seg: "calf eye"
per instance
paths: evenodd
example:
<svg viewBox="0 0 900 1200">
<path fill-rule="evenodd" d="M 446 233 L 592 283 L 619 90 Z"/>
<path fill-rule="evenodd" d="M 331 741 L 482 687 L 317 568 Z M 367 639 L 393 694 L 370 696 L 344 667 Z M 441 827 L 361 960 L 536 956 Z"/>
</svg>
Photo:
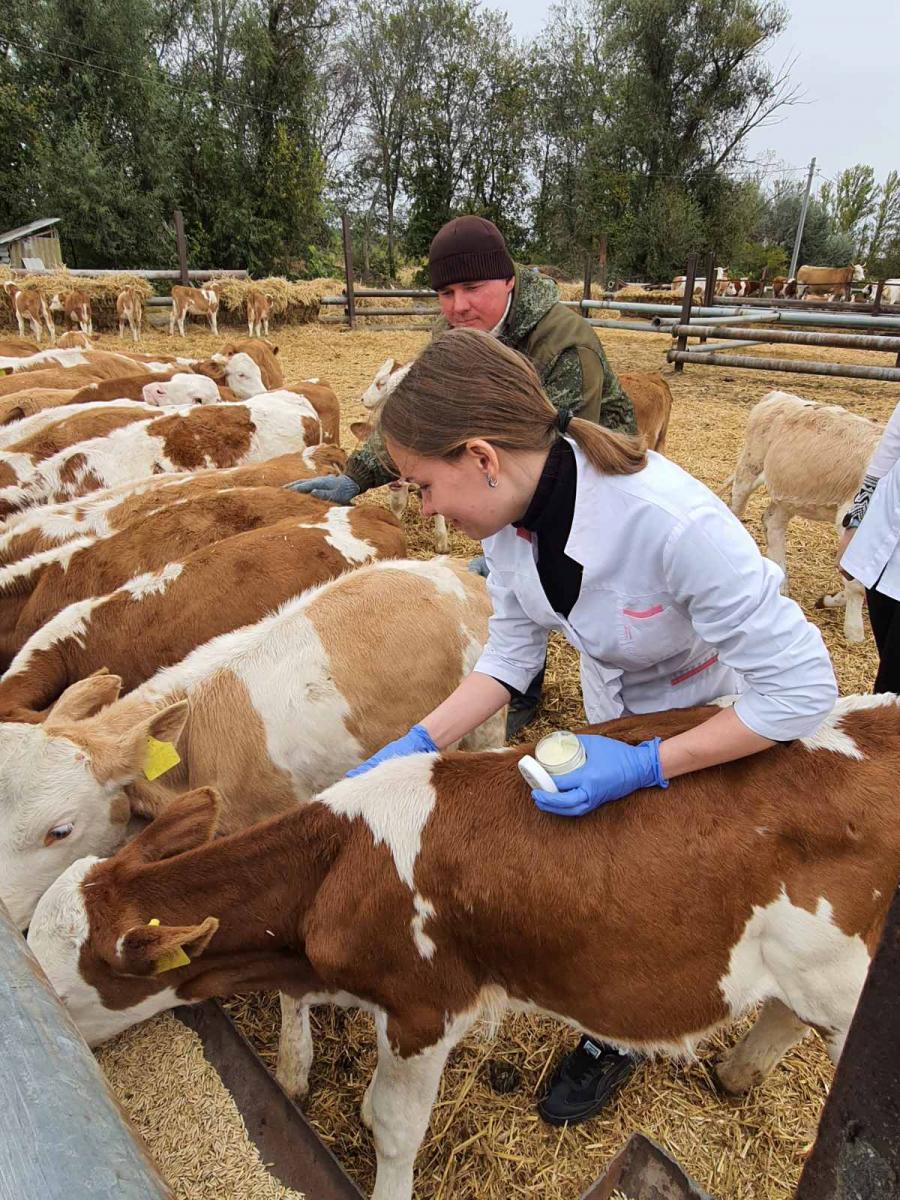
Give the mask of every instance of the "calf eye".
<svg viewBox="0 0 900 1200">
<path fill-rule="evenodd" d="M 66 822 L 51 828 L 44 838 L 44 845 L 48 846 L 64 839 L 72 833 L 75 825 L 71 822 Z"/>
</svg>

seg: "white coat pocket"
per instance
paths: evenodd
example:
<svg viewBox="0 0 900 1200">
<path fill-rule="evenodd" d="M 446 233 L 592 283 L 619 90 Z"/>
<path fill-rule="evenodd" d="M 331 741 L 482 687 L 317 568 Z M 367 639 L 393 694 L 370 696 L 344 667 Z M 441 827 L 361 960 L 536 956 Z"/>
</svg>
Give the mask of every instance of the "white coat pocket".
<svg viewBox="0 0 900 1200">
<path fill-rule="evenodd" d="M 623 667 L 651 666 L 669 659 L 677 653 L 690 649 L 697 637 L 689 620 L 663 598 L 641 596 L 633 598 L 621 597 L 617 607 L 617 630 L 619 647 Z"/>
</svg>

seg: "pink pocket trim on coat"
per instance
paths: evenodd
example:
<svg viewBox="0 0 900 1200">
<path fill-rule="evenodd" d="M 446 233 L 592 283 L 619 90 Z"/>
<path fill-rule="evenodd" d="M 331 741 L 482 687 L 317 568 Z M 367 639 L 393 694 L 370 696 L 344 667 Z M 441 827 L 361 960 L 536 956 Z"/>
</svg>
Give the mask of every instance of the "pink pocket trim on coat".
<svg viewBox="0 0 900 1200">
<path fill-rule="evenodd" d="M 671 683 L 673 687 L 704 671 L 718 662 L 718 654 L 715 654 L 707 660 L 691 669 L 679 675 L 672 678 Z"/>
<path fill-rule="evenodd" d="M 622 610 L 624 615 L 630 617 L 637 619 L 643 619 L 655 616 L 663 612 L 663 605 L 656 605 L 648 609 L 641 611 L 625 608 Z"/>
</svg>

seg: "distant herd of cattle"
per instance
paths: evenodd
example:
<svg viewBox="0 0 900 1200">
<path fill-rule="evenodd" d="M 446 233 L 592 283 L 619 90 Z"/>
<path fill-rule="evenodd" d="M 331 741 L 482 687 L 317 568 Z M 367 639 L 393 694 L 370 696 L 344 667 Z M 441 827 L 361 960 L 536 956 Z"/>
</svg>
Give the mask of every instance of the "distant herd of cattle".
<svg viewBox="0 0 900 1200">
<path fill-rule="evenodd" d="M 25 337 L 26 325 L 30 325 L 33 336 L 39 343 L 45 327 L 51 343 L 56 343 L 57 335 L 53 314 L 61 314 L 64 323 L 91 337 L 93 329 L 90 296 L 78 289 L 52 295 L 49 299 L 33 287 L 22 288 L 13 280 L 5 280 L 3 286 L 17 322 L 20 337 Z M 867 303 L 875 297 L 877 285 L 870 283 L 858 288 L 866 279 L 863 267 L 857 264 L 841 268 L 802 266 L 795 277 L 777 276 L 771 281 L 772 296 L 813 300 L 850 300 Z M 177 324 L 180 335 L 185 336 L 185 318 L 190 315 L 208 321 L 211 332 L 217 336 L 221 282 L 214 281 L 203 287 L 173 286 L 168 331 L 173 336 Z M 142 295 L 136 288 L 125 288 L 117 295 L 116 308 L 119 336 L 123 338 L 127 327 L 134 342 L 139 341 L 143 314 Z M 245 312 L 249 338 L 268 337 L 272 300 L 260 288 L 252 287 L 245 295 Z M 717 267 L 714 288 L 715 296 L 740 298 L 765 295 L 768 285 L 763 281 L 732 274 L 725 267 Z M 900 305 L 900 282 L 900 278 L 886 280 L 882 286 L 881 302 L 885 305 Z M 670 285 L 674 297 L 683 299 L 686 276 L 676 276 Z M 705 291 L 706 279 L 700 276 L 694 280 L 694 295 L 699 299 Z"/>
<path fill-rule="evenodd" d="M 49 299 L 34 287 L 20 287 L 15 280 L 5 280 L 3 285 L 18 325 L 19 336 L 25 338 L 26 323 L 39 343 L 45 327 L 51 343 L 56 344 L 57 336 L 53 313 L 60 313 L 64 323 L 90 337 L 94 333 L 90 297 L 86 292 L 76 289 L 52 295 Z M 190 315 L 208 320 L 212 334 L 218 335 L 217 321 L 220 304 L 221 282 L 213 282 L 202 288 L 176 286 L 171 289 L 170 336 L 177 323 L 180 335 L 185 336 L 185 318 Z M 140 290 L 130 287 L 121 290 L 116 297 L 116 312 L 120 337 L 124 337 L 126 325 L 134 342 L 139 341 L 143 314 L 143 305 Z M 268 336 L 272 301 L 261 289 L 253 287 L 246 293 L 245 306 L 249 338 Z"/>
<path fill-rule="evenodd" d="M 721 297 L 762 297 L 770 285 L 772 298 L 794 298 L 812 301 L 831 301 L 852 300 L 859 303 L 867 303 L 874 299 L 878 285 L 874 283 L 865 283 L 865 270 L 860 264 L 839 268 L 808 266 L 799 267 L 796 277 L 775 276 L 769 285 L 764 280 L 735 275 L 723 267 L 717 267 L 713 290 L 715 295 Z M 881 300 L 883 305 L 900 305 L 900 277 L 883 281 Z M 675 297 L 683 298 L 686 282 L 686 276 L 677 276 L 672 280 L 671 289 Z M 705 293 L 706 277 L 699 277 L 694 279 L 694 294 L 698 299 Z"/>
</svg>

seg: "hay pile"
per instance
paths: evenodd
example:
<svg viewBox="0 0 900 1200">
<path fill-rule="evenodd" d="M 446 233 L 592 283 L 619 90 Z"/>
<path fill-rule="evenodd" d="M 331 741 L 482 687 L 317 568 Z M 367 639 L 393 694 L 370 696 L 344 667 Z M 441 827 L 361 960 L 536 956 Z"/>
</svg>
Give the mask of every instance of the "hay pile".
<svg viewBox="0 0 900 1200">
<path fill-rule="evenodd" d="M 143 1138 L 154 1161 L 179 1200 L 305 1200 L 301 1194 L 283 1186 L 268 1173 L 250 1139 L 237 1106 L 216 1071 L 206 1059 L 198 1035 L 167 1013 L 127 1031 L 100 1048 L 96 1055 L 117 1098 Z"/>
<path fill-rule="evenodd" d="M 135 288 L 145 300 L 154 294 L 151 284 L 141 277 L 122 273 L 107 276 L 89 277 L 75 276 L 65 270 L 48 273 L 16 275 L 8 268 L 0 268 L 0 284 L 6 279 L 14 279 L 20 287 L 36 290 L 49 299 L 53 294 L 81 290 L 90 297 L 94 329 L 114 329 L 116 325 L 115 305 L 117 296 L 123 288 L 130 287 Z M 4 301 L 0 306 L 0 328 L 18 329 L 10 303 Z M 52 317 L 60 330 L 62 329 L 62 313 L 53 313 Z"/>
<path fill-rule="evenodd" d="M 734 1042 L 740 1030 L 730 1031 L 702 1050 L 699 1060 L 690 1064 L 646 1063 L 607 1116 L 569 1130 L 554 1130 L 540 1123 L 532 1104 L 558 1054 L 574 1045 L 574 1035 L 549 1020 L 519 1016 L 507 1019 L 493 1041 L 476 1031 L 451 1055 L 428 1135 L 417 1162 L 416 1195 L 421 1200 L 568 1200 L 584 1191 L 635 1128 L 663 1144 L 717 1200 L 787 1200 L 793 1193 L 833 1071 L 815 1035 L 789 1054 L 760 1089 L 740 1100 L 723 1100 L 714 1091 L 711 1068 L 721 1046 Z M 663 371 L 675 399 L 667 447 L 672 458 L 712 487 L 719 488 L 734 467 L 749 407 L 775 386 L 886 421 L 896 402 L 896 388 L 876 381 L 804 377 L 689 366 L 678 376 L 664 363 L 670 337 L 600 329 L 599 336 L 615 370 Z M 358 1120 L 359 1103 L 375 1062 L 375 1041 L 368 1016 L 318 1009 L 312 1091 L 304 1107 L 322 1137 L 364 1188 L 374 1179 L 372 1138 Z M 365 414 L 357 400 L 386 356 L 408 361 L 427 343 L 427 334 L 391 329 L 347 329 L 310 325 L 279 330 L 277 340 L 288 381 L 316 375 L 332 383 L 341 399 L 343 445 L 352 448 L 349 424 Z M 869 691 L 878 661 L 870 634 L 862 646 L 849 647 L 842 636 L 843 611 L 814 609 L 815 598 L 840 584 L 832 559 L 837 537 L 828 525 L 795 520 L 787 536 L 791 592 L 826 639 L 843 693 Z M 520 738 L 527 742 L 552 729 L 583 722 L 576 653 L 556 634 L 551 639 L 542 711 Z M 275 1062 L 279 1008 L 275 997 L 255 996 L 228 1006 L 269 1063 Z M 415 498 L 404 522 L 413 557 L 433 554 L 433 523 L 421 519 Z M 765 495 L 751 498 L 746 524 L 759 542 Z M 183 344 L 186 353 L 208 354 L 210 335 L 198 329 Z M 463 557 L 474 555 L 479 547 L 451 529 L 451 553 Z M 821 358 L 821 348 L 778 347 L 778 357 Z M 512 1090 L 500 1095 L 490 1085 L 499 1074 L 492 1064 L 499 1063 Z M 145 349 L 166 350 L 168 339 L 150 333 Z M 858 361 L 858 353 L 827 350 L 832 361 Z M 363 504 L 387 504 L 384 490 L 365 494 Z"/>
<path fill-rule="evenodd" d="M 616 290 L 615 299 L 638 301 L 658 302 L 677 304 L 681 303 L 680 299 L 674 296 L 670 289 L 648 289 L 638 285 L 629 285 Z"/>
<path fill-rule="evenodd" d="M 262 291 L 272 302 L 271 319 L 279 318 L 279 323 L 292 324 L 304 324 L 318 319 L 321 296 L 331 293 L 335 286 L 340 290 L 342 286 L 338 281 L 330 279 L 319 279 L 308 281 L 290 281 L 283 277 L 269 277 L 259 280 L 226 277 L 216 281 L 220 298 L 221 311 L 235 315 L 238 319 L 237 323 L 243 324 L 247 294 L 252 290 Z"/>
<path fill-rule="evenodd" d="M 582 299 L 584 293 L 583 282 L 563 282 L 557 283 L 560 295 L 560 299 L 568 301 L 576 301 Z M 603 299 L 604 293 L 598 282 L 592 282 L 591 287 L 591 299 Z"/>
</svg>

